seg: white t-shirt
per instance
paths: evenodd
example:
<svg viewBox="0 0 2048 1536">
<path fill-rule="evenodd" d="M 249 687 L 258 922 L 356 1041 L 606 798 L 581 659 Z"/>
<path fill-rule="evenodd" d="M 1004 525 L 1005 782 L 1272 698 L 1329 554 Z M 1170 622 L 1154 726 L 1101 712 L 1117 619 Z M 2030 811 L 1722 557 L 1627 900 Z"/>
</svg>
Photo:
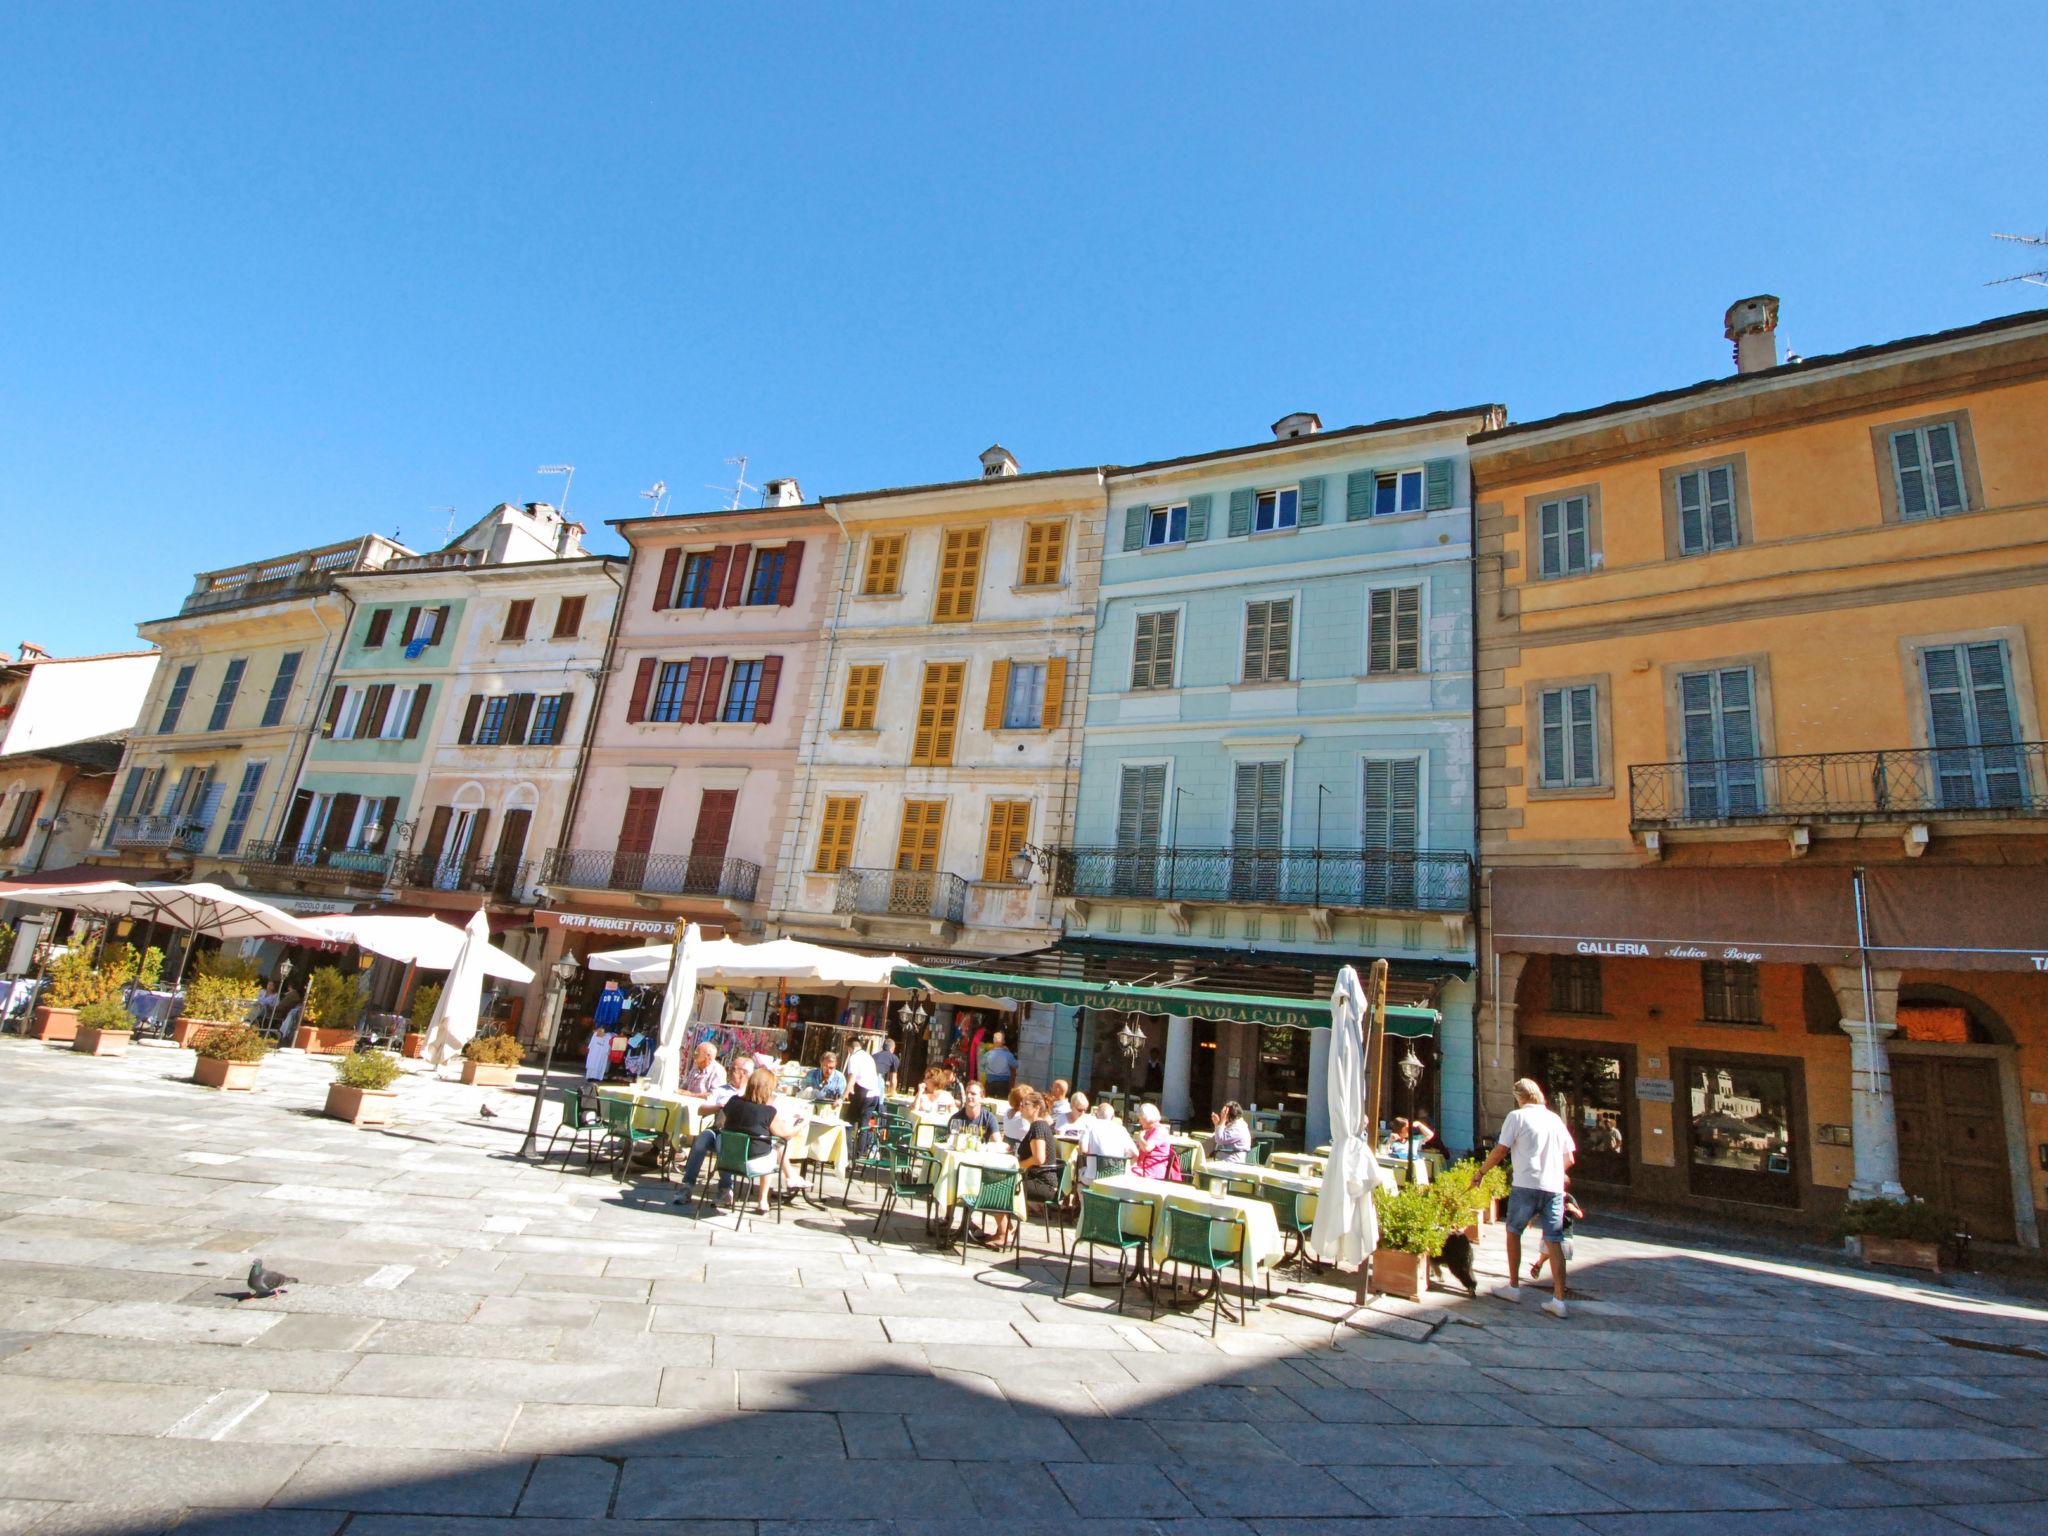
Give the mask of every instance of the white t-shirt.
<svg viewBox="0 0 2048 1536">
<path fill-rule="evenodd" d="M 1564 1192 L 1568 1162 L 1577 1149 L 1565 1122 L 1546 1106 L 1531 1104 L 1519 1106 L 1503 1122 L 1497 1140 L 1512 1152 L 1513 1186 L 1550 1193 Z"/>
<path fill-rule="evenodd" d="M 884 1090 L 873 1056 L 864 1049 L 857 1049 L 848 1056 L 845 1071 L 849 1083 L 872 1097 L 881 1095 Z"/>
</svg>

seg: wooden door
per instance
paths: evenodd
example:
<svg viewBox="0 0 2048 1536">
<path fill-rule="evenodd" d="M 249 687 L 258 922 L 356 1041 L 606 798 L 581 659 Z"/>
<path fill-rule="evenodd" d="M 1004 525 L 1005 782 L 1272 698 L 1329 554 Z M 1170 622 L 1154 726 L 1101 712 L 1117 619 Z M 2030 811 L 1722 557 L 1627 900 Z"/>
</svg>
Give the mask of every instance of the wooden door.
<svg viewBox="0 0 2048 1536">
<path fill-rule="evenodd" d="M 1957 1214 L 1975 1236 L 2002 1242 L 2014 1241 L 2016 1233 L 1997 1064 L 1987 1059 L 1894 1055 L 1891 1063 L 1902 1182 L 1907 1192 Z"/>
<path fill-rule="evenodd" d="M 661 788 L 630 788 L 617 842 L 610 886 L 617 889 L 639 889 L 644 878 L 648 854 L 651 850 L 662 797 Z"/>
</svg>

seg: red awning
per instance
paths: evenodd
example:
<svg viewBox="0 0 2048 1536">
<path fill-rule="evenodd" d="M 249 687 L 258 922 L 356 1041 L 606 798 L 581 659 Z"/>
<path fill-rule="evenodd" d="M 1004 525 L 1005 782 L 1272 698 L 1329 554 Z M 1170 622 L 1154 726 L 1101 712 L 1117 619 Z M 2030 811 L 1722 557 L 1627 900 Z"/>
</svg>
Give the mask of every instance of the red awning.
<svg viewBox="0 0 2048 1536">
<path fill-rule="evenodd" d="M 1498 951 L 1672 959 L 1856 965 L 1858 941 L 1852 871 L 1844 867 L 1780 867 L 1767 869 L 1714 867 L 1671 869 L 1510 868 L 1492 874 L 1492 943 Z"/>
<path fill-rule="evenodd" d="M 1929 865 L 1918 863 L 1869 869 L 1864 877 L 1872 964 L 1890 969 L 1993 970 L 2048 973 L 2048 866 Z"/>
<path fill-rule="evenodd" d="M 143 882 L 164 881 L 170 873 L 164 869 L 127 866 L 80 864 L 25 874 L 0 881 L 0 900 L 28 900 L 36 889 L 75 885 L 98 881 Z"/>
</svg>

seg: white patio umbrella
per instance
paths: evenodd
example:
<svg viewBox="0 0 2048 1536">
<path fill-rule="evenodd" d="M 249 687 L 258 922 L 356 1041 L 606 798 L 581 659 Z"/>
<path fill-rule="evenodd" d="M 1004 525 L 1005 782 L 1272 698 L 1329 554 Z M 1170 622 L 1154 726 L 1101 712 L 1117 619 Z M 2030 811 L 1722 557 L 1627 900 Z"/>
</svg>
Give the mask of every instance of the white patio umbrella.
<svg viewBox="0 0 2048 1536">
<path fill-rule="evenodd" d="M 695 1010 L 698 981 L 697 951 L 701 944 L 698 926 L 691 922 L 673 943 L 658 1027 L 658 1041 L 653 1060 L 652 1080 L 656 1087 L 671 1094 L 678 1090 L 680 1074 L 680 1053 Z"/>
<path fill-rule="evenodd" d="M 195 935 L 223 939 L 274 937 L 316 942 L 327 942 L 329 935 L 251 895 L 209 882 L 171 883 L 103 881 L 37 890 L 29 901 L 38 906 L 140 920 L 189 931 Z M 175 989 L 191 949 L 188 943 L 171 986 Z"/>
<path fill-rule="evenodd" d="M 699 986 L 782 980 L 819 982 L 830 985 L 887 986 L 893 969 L 906 963 L 901 957 L 866 955 L 790 939 L 780 939 L 749 945 L 725 938 L 700 943 L 697 952 Z M 665 982 L 672 964 L 672 945 L 657 945 L 601 952 L 589 956 L 587 963 L 592 971 L 623 974 L 639 985 Z"/>
<path fill-rule="evenodd" d="M 1377 1246 L 1377 1220 L 1372 1193 L 1382 1176 L 1369 1127 L 1364 1127 L 1366 997 L 1355 969 L 1347 964 L 1339 970 L 1331 1002 L 1332 1034 L 1328 1079 L 1331 1150 L 1320 1191 L 1309 1245 L 1319 1259 L 1335 1265 L 1358 1267 Z"/>
<path fill-rule="evenodd" d="M 424 1056 L 437 1069 L 456 1056 L 476 1034 L 481 1003 L 484 952 L 488 947 L 488 919 L 481 907 L 471 917 L 464 930 L 464 941 L 454 958 L 430 1022 Z"/>
<path fill-rule="evenodd" d="M 431 916 L 391 914 L 321 916 L 307 919 L 307 924 L 329 938 L 358 946 L 381 956 L 426 970 L 450 970 L 468 939 L 464 929 Z M 487 941 L 482 945 L 480 961 L 484 975 L 521 984 L 532 982 L 534 971 Z"/>
</svg>

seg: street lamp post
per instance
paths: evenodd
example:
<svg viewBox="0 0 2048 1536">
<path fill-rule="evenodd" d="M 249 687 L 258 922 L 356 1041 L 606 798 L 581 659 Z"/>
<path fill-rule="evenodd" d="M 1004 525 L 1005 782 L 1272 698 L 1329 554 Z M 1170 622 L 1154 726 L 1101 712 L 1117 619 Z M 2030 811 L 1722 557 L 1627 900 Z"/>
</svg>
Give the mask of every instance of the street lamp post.
<svg viewBox="0 0 2048 1536">
<path fill-rule="evenodd" d="M 526 1134 L 517 1155 L 524 1157 L 535 1155 L 539 1121 L 549 1084 L 557 1034 L 568 986 L 578 972 L 577 962 L 566 953 L 551 967 L 553 978 L 545 1000 L 542 1048 L 543 1059 L 541 1079 L 535 1090 L 534 1102 Z"/>
</svg>

